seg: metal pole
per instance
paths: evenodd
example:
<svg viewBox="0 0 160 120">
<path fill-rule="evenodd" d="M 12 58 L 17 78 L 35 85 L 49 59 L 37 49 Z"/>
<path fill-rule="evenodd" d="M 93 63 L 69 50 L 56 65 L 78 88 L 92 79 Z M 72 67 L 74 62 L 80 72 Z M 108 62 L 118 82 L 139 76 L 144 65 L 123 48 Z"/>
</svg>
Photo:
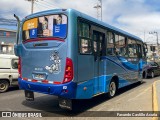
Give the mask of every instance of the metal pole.
<svg viewBox="0 0 160 120">
<path fill-rule="evenodd" d="M 101 14 L 101 22 L 102 20 L 102 0 L 99 0 L 100 2 Z"/>
<path fill-rule="evenodd" d="M 101 2 L 101 22 L 102 20 L 102 0 L 100 0 Z"/>
<path fill-rule="evenodd" d="M 157 46 L 159 46 L 158 37 L 158 32 L 156 32 L 157 40 Z"/>
<path fill-rule="evenodd" d="M 144 32 L 144 42 L 146 42 L 145 39 L 145 29 Z"/>
<path fill-rule="evenodd" d="M 157 52 L 158 50 L 158 56 L 159 54 L 159 47 L 158 36 L 158 32 L 156 32 L 157 40 L 157 50 L 158 48 Z"/>
<path fill-rule="evenodd" d="M 34 4 L 34 0 L 31 0 L 31 14 L 33 14 Z"/>
<path fill-rule="evenodd" d="M 95 6 L 93 7 L 97 9 L 97 20 L 99 17 L 99 8 L 102 7 L 98 4 Z"/>
<path fill-rule="evenodd" d="M 33 14 L 34 8 L 34 2 L 37 0 L 25 0 L 31 2 L 31 14 Z"/>
</svg>

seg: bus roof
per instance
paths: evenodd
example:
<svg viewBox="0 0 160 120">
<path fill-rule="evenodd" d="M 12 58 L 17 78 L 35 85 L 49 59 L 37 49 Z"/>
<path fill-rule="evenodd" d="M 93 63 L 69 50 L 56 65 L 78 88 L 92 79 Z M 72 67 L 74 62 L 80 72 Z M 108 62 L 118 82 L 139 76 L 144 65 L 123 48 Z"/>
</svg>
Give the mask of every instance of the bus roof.
<svg viewBox="0 0 160 120">
<path fill-rule="evenodd" d="M 35 13 L 30 15 L 26 17 L 27 19 L 42 15 L 48 14 L 52 14 L 53 12 L 58 13 L 66 13 L 66 12 L 70 13 L 74 13 L 78 16 L 93 22 L 99 25 L 107 28 L 117 32 L 131 38 L 133 38 L 137 40 L 142 41 L 142 39 L 138 37 L 123 30 L 115 27 L 106 23 L 96 19 L 90 16 L 78 11 L 74 9 L 51 9 L 53 10 L 49 10 Z"/>
<path fill-rule="evenodd" d="M 134 38 L 134 39 L 142 41 L 142 39 L 138 37 L 123 30 L 113 26 L 101 21 L 94 18 L 85 14 L 73 9 L 70 9 L 75 12 L 76 12 L 76 13 L 81 15 L 81 17 L 91 21 L 105 27 L 110 29 L 119 33 L 127 36 L 128 37 Z"/>
</svg>

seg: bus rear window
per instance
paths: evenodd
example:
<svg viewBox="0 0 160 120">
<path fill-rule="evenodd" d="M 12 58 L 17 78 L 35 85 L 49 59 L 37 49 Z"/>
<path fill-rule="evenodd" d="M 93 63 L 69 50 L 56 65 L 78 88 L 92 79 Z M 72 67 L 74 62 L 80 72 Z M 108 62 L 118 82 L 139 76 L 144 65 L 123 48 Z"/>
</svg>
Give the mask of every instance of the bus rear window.
<svg viewBox="0 0 160 120">
<path fill-rule="evenodd" d="M 23 41 L 30 39 L 40 38 L 41 37 L 54 37 L 65 38 L 67 34 L 67 17 L 66 15 L 58 14 L 56 15 L 50 15 L 42 16 L 30 19 L 24 22 L 23 27 L 23 33 L 22 38 L 23 36 Z"/>
</svg>

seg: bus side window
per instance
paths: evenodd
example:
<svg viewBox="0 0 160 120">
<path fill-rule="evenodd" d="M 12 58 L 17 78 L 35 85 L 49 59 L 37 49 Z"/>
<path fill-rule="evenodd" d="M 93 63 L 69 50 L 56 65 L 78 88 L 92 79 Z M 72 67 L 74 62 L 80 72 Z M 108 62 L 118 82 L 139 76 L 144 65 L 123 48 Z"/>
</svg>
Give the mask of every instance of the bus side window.
<svg viewBox="0 0 160 120">
<path fill-rule="evenodd" d="M 101 34 L 100 37 L 100 56 L 105 56 L 106 55 L 106 51 L 105 40 L 105 34 Z"/>
<path fill-rule="evenodd" d="M 81 54 L 91 54 L 92 53 L 91 44 L 91 40 L 90 29 L 90 25 L 86 23 L 82 22 L 79 22 L 78 34 L 79 36 L 79 50 Z"/>
<path fill-rule="evenodd" d="M 138 41 L 137 46 L 137 52 L 138 58 L 142 58 L 142 52 L 143 48 L 142 47 L 142 43 L 139 43 Z"/>
<path fill-rule="evenodd" d="M 107 32 L 107 55 L 114 55 L 114 37 L 112 32 Z"/>
<path fill-rule="evenodd" d="M 134 40 L 128 39 L 128 47 L 129 57 L 137 57 L 137 48 L 136 41 Z"/>
<path fill-rule="evenodd" d="M 115 46 L 116 48 L 115 49 L 116 55 L 121 56 L 127 56 L 126 47 L 125 37 L 120 35 L 116 35 L 115 33 Z"/>
<path fill-rule="evenodd" d="M 81 41 L 80 44 L 81 48 L 80 46 L 80 53 L 85 54 L 91 54 L 92 50 L 91 52 L 91 41 L 89 40 L 83 39 L 79 40 Z"/>
<path fill-rule="evenodd" d="M 97 45 L 97 36 L 95 34 L 93 37 L 93 50 L 95 54 L 97 51 L 98 46 Z"/>
</svg>

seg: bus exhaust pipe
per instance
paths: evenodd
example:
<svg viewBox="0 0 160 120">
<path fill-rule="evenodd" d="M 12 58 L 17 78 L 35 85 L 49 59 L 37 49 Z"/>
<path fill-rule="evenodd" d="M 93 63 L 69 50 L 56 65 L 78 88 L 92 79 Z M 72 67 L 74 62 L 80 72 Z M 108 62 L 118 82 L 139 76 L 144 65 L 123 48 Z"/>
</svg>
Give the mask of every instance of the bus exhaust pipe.
<svg viewBox="0 0 160 120">
<path fill-rule="evenodd" d="M 17 28 L 17 33 L 16 40 L 17 38 L 17 43 L 18 45 L 19 36 L 20 24 L 20 19 L 19 18 L 15 13 L 14 16 L 16 18 L 18 27 Z"/>
</svg>

